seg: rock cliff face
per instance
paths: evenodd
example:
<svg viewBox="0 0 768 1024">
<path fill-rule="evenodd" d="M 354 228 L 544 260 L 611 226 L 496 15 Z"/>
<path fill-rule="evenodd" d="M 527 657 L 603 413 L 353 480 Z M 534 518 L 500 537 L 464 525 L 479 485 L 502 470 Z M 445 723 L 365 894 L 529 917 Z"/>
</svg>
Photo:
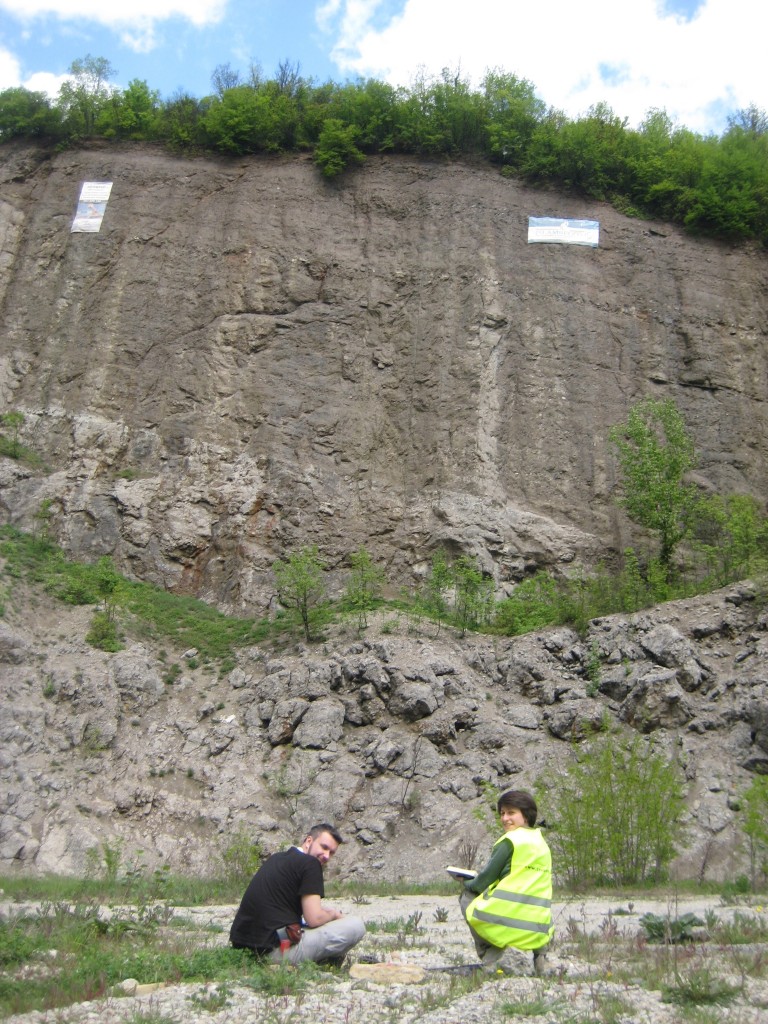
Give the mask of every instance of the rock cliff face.
<svg viewBox="0 0 768 1024">
<path fill-rule="evenodd" d="M 398 584 L 411 583 L 437 545 L 474 554 L 499 583 L 622 547 L 628 538 L 614 502 L 615 475 L 606 433 L 642 395 L 675 398 L 702 456 L 701 482 L 725 491 L 768 492 L 765 334 L 768 317 L 765 252 L 688 239 L 672 227 L 625 218 L 608 206 L 521 187 L 489 168 L 392 158 L 375 159 L 338 184 L 323 184 L 309 159 L 181 160 L 147 147 L 114 147 L 56 154 L 6 146 L 3 151 L 0 245 L 4 267 L 0 321 L 0 403 L 25 414 L 24 440 L 46 459 L 46 475 L 2 466 L 3 517 L 26 526 L 44 498 L 54 499 L 56 537 L 76 556 L 113 555 L 121 571 L 249 613 L 262 613 L 273 593 L 267 571 L 276 556 L 314 541 L 335 568 L 362 542 Z M 526 243 L 528 215 L 587 217 L 600 220 L 600 249 Z M 84 179 L 115 182 L 100 234 L 69 234 L 77 196 Z"/>
<path fill-rule="evenodd" d="M 766 253 L 691 240 L 670 226 L 627 219 L 605 205 L 523 188 L 487 167 L 380 158 L 336 185 L 322 183 L 308 158 L 249 160 L 177 159 L 146 146 L 53 153 L 5 146 L 0 177 L 0 409 L 24 413 L 22 441 L 41 455 L 43 468 L 0 458 L 0 519 L 30 529 L 43 499 L 52 500 L 54 537 L 76 558 L 111 554 L 121 572 L 252 615 L 265 613 L 275 590 L 268 570 L 276 557 L 315 542 L 340 580 L 346 554 L 364 543 L 395 586 L 414 582 L 437 546 L 476 555 L 502 588 L 540 567 L 559 568 L 622 548 L 629 538 L 616 507 L 608 431 L 640 396 L 674 397 L 701 453 L 699 482 L 726 491 L 767 494 Z M 115 656 L 95 652 L 82 641 L 90 612 L 26 601 L 15 591 L 0 622 L 1 865 L 82 871 L 90 848 L 119 841 L 155 862 L 204 871 L 240 825 L 274 849 L 316 818 L 335 817 L 355 842 L 345 857 L 348 872 L 428 878 L 487 837 L 472 812 L 483 805 L 483 784 L 532 786 L 544 765 L 564 763 L 571 740 L 607 723 L 657 735 L 687 772 L 691 845 L 675 866 L 679 873 L 721 878 L 745 867 L 735 812 L 739 792 L 754 772 L 768 773 L 765 617 L 753 592 L 740 588 L 628 619 L 597 622 L 585 642 L 563 630 L 507 642 L 414 634 L 392 623 L 361 638 L 336 632 L 318 649 L 247 650 L 227 679 L 216 678 L 187 658 L 174 681 L 161 651 L 134 643 Z M 600 249 L 526 244 L 529 214 L 599 219 Z M 83 180 L 114 182 L 101 233 L 69 234 L 77 196 Z M 587 678 L 597 650 L 601 663 L 599 688 Z"/>
</svg>

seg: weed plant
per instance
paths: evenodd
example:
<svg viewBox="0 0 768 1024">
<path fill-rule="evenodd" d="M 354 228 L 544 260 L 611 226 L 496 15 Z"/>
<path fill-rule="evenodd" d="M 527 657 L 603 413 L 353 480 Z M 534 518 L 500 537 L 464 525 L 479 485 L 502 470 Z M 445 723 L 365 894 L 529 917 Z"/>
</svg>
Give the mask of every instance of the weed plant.
<svg viewBox="0 0 768 1024">
<path fill-rule="evenodd" d="M 725 980 L 707 964 L 697 964 L 684 972 L 675 974 L 674 983 L 662 987 L 662 1001 L 685 1006 L 718 1005 L 723 1007 L 733 1002 L 742 990 L 742 986 L 731 983 Z"/>
<path fill-rule="evenodd" d="M 768 943 L 768 915 L 764 912 L 756 914 L 747 914 L 736 910 L 730 920 L 721 920 L 711 923 L 707 921 L 710 939 L 715 942 L 724 945 L 733 946 L 758 943 Z"/>
<path fill-rule="evenodd" d="M 282 996 L 299 994 L 308 988 L 310 984 L 319 980 L 324 976 L 319 966 L 311 962 L 306 961 L 295 967 L 291 965 L 254 963 L 248 976 L 242 983 L 248 987 L 268 996 Z"/>
</svg>

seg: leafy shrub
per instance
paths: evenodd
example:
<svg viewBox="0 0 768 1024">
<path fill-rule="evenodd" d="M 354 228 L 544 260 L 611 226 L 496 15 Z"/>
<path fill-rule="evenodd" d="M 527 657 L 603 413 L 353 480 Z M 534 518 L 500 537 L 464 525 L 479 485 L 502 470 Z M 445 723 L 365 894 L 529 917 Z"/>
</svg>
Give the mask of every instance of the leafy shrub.
<svg viewBox="0 0 768 1024">
<path fill-rule="evenodd" d="M 246 883 L 260 867 L 263 859 L 263 850 L 259 841 L 254 841 L 249 831 L 242 826 L 235 833 L 221 852 L 220 857 L 225 877 L 228 881 Z"/>
<path fill-rule="evenodd" d="M 607 884 L 621 885 L 661 879 L 680 841 L 679 822 L 684 809 L 682 778 L 677 766 L 668 762 L 656 748 L 653 740 L 638 736 L 623 738 L 611 734 L 598 737 L 576 750 L 569 765 L 564 770 L 545 773 L 536 789 L 551 828 L 548 840 L 552 848 L 555 871 L 572 887 Z"/>
<path fill-rule="evenodd" d="M 325 178 L 333 178 L 342 173 L 350 164 L 361 163 L 365 160 L 365 156 L 357 147 L 358 128 L 353 125 L 346 125 L 338 119 L 330 118 L 324 122 L 315 151 L 315 162 Z"/>
<path fill-rule="evenodd" d="M 120 640 L 116 624 L 106 612 L 99 610 L 92 616 L 90 627 L 85 637 L 86 641 L 94 647 L 107 652 L 115 652 L 124 648 Z"/>
<path fill-rule="evenodd" d="M 693 913 L 687 913 L 675 918 L 669 917 L 663 917 L 649 912 L 640 917 L 640 924 L 644 928 L 649 942 L 662 942 L 666 944 L 676 944 L 694 941 L 694 928 L 703 926 L 705 922 Z"/>
</svg>

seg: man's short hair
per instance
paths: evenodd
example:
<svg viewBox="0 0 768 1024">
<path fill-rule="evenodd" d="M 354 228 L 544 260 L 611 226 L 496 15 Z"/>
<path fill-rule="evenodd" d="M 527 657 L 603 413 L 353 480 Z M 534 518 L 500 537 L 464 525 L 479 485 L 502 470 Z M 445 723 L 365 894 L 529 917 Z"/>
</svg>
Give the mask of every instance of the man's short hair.
<svg viewBox="0 0 768 1024">
<path fill-rule="evenodd" d="M 315 839 L 324 833 L 328 833 L 335 841 L 340 846 L 344 841 L 336 827 L 328 823 L 321 823 L 315 825 L 308 831 L 307 835 Z"/>
<path fill-rule="evenodd" d="M 526 791 L 510 790 L 503 793 L 499 798 L 497 804 L 497 811 L 501 812 L 502 808 L 519 810 L 523 815 L 528 826 L 533 828 L 536 822 L 538 813 L 537 805 L 532 795 Z"/>
</svg>

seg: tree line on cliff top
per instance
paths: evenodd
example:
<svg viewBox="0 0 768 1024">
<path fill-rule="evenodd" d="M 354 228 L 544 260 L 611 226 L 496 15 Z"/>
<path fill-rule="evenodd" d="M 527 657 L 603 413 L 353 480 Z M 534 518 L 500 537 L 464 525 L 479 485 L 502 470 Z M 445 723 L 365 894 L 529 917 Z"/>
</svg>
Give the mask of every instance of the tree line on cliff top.
<svg viewBox="0 0 768 1024">
<path fill-rule="evenodd" d="M 15 138 L 29 138 L 72 147 L 90 138 L 160 142 L 180 151 L 200 150 L 232 155 L 311 152 L 322 175 L 332 179 L 372 154 L 399 153 L 429 157 L 483 159 L 499 166 L 501 173 L 533 185 L 550 185 L 609 202 L 628 215 L 663 219 L 681 224 L 692 233 L 732 240 L 756 239 L 768 245 L 768 114 L 754 105 L 732 114 L 723 136 L 701 135 L 673 123 L 664 110 L 651 109 L 636 130 L 604 103 L 598 103 L 574 121 L 539 98 L 532 82 L 500 69 L 489 70 L 478 89 L 447 68 L 436 78 L 419 74 L 408 87 L 395 87 L 376 79 L 320 83 L 301 75 L 299 66 L 282 61 L 272 78 L 253 65 L 246 75 L 224 64 L 213 70 L 211 95 L 199 99 L 181 90 L 165 100 L 143 80 L 133 79 L 124 90 L 109 84 L 116 73 L 107 59 L 89 56 L 74 61 L 56 99 L 17 86 L 0 92 L 0 143 Z"/>
</svg>

